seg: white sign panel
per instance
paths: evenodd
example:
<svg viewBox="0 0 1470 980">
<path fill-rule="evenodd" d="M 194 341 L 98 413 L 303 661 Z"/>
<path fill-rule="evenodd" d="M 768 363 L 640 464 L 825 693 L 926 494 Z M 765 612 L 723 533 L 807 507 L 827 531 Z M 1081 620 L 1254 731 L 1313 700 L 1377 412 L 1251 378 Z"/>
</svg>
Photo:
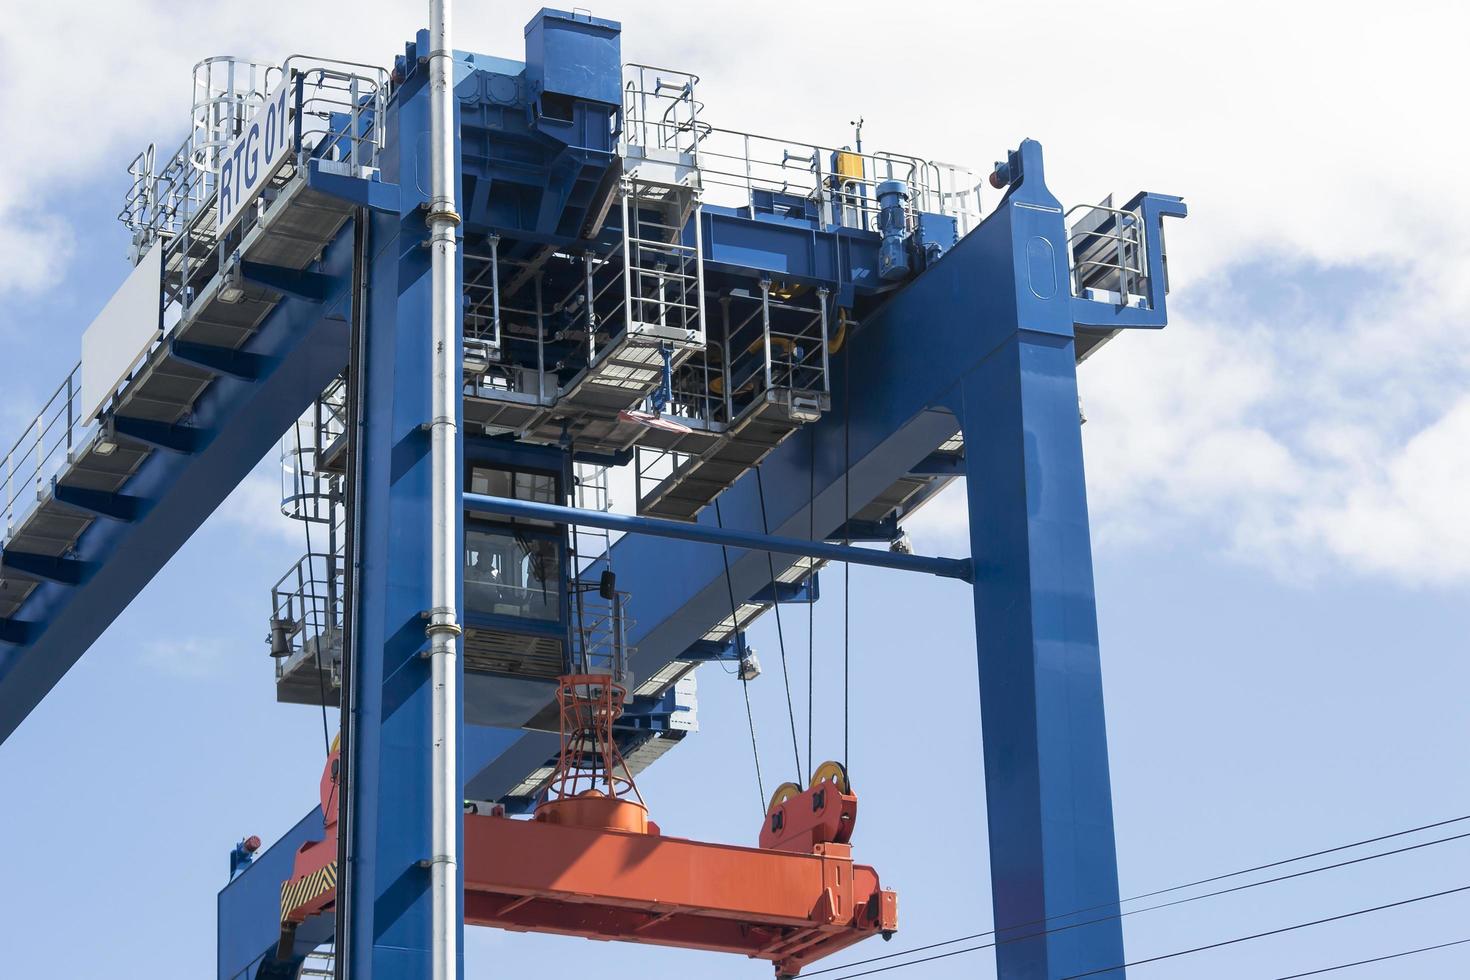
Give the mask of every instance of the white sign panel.
<svg viewBox="0 0 1470 980">
<path fill-rule="evenodd" d="M 220 162 L 218 177 L 218 234 L 222 235 L 257 196 L 279 169 L 293 157 L 294 128 L 293 79 L 288 73 L 262 106 L 258 108 Z"/>
<path fill-rule="evenodd" d="M 156 242 L 83 334 L 81 372 L 82 420 L 89 420 L 96 415 L 161 333 L 161 277 L 163 245 Z"/>
</svg>

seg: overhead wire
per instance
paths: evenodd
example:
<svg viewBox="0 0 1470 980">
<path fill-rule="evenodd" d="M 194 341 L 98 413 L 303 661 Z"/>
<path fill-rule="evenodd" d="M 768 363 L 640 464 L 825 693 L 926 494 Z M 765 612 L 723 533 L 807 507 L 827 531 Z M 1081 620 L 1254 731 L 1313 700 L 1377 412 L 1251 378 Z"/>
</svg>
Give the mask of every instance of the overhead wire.
<svg viewBox="0 0 1470 980">
<path fill-rule="evenodd" d="M 804 782 L 791 687 L 781 613 L 780 583 L 776 578 L 772 553 L 767 550 L 766 558 L 771 586 L 784 688 L 786 698 L 798 784 Z M 761 469 L 757 466 L 755 470 L 762 523 L 763 533 L 769 535 L 770 531 Z"/>
<path fill-rule="evenodd" d="M 1065 976 L 1059 980 L 1078 980 L 1141 965 L 1158 962 L 1291 932 L 1470 891 L 1470 884 L 1454 888 L 1371 907 L 1229 939 L 1120 964 L 1114 964 L 1082 973 Z M 1063 931 L 1074 926 L 1065 926 L 1057 929 L 948 951 L 919 959 L 890 964 L 855 973 L 845 973 L 833 980 L 848 980 L 888 972 L 1042 936 L 1050 933 Z M 809 976 L 826 971 L 813 971 Z"/>
<path fill-rule="evenodd" d="M 769 799 L 765 794 L 752 707 L 749 691 L 749 681 L 741 671 L 741 680 L 751 741 L 753 758 L 760 799 L 760 811 L 764 817 Z M 731 630 L 730 638 L 732 646 L 737 652 L 741 652 L 740 629 L 728 555 L 728 548 L 721 544 L 721 551 L 730 608 Z M 714 503 L 718 526 L 723 529 L 723 519 L 719 501 L 717 497 Z"/>
<path fill-rule="evenodd" d="M 1467 832 L 1272 878 L 1137 909 L 1122 911 L 1104 916 L 965 949 L 973 951 L 1127 917 L 1139 913 L 1158 910 L 1377 859 L 1470 837 Z M 1116 904 L 1121 905 L 1331 854 L 1470 820 L 1468 814 L 1395 832 L 1164 888 L 1121 899 Z M 1111 907 L 1114 903 L 1105 903 L 993 930 L 965 935 L 892 953 L 808 972 L 805 976 L 815 976 L 910 955 L 953 944 L 996 935 L 1000 932 L 1040 925 Z"/>
<path fill-rule="evenodd" d="M 1069 975 L 1059 980 L 1077 980 L 1130 967 L 1162 961 L 1287 933 L 1328 923 L 1335 922 L 1470 891 L 1470 884 L 1371 907 L 1286 926 L 1190 948 Z"/>
<path fill-rule="evenodd" d="M 1445 949 L 1470 943 L 1470 938 L 1457 940 L 1398 952 L 1293 974 L 1276 978 L 1274 980 L 1300 980 L 1300 978 L 1310 977 L 1366 965 L 1388 961 L 1427 952 Z"/>
</svg>

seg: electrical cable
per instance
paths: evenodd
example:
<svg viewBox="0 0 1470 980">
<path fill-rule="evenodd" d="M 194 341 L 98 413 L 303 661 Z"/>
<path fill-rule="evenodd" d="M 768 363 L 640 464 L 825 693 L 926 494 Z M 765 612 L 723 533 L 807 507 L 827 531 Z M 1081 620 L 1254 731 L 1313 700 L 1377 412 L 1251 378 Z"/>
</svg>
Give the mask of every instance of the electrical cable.
<svg viewBox="0 0 1470 980">
<path fill-rule="evenodd" d="M 1069 975 L 1059 980 L 1076 980 L 1134 966 L 1157 962 L 1295 931 L 1302 929 L 1401 907 L 1450 895 L 1470 891 L 1470 884 L 1454 888 L 1358 910 L 1225 940 L 1133 961 L 1126 963 Z"/>
<path fill-rule="evenodd" d="M 972 951 L 1043 936 L 1086 926 L 1103 923 L 1141 913 L 1159 910 L 1330 870 L 1470 837 L 1470 833 L 1464 833 L 1320 867 L 1158 904 L 1099 917 L 1018 936 L 1000 939 L 996 942 L 968 949 Z M 998 934 L 993 930 L 884 956 L 817 971 L 812 971 L 809 975 L 838 970 L 905 955 L 962 941 Z M 1050 921 L 1078 913 L 1067 913 L 1044 921 Z M 1022 928 L 1013 925 L 1007 929 Z"/>
<path fill-rule="evenodd" d="M 753 711 L 749 694 L 749 680 L 741 676 L 742 686 L 751 740 L 753 758 L 760 799 L 760 811 L 764 819 L 769 798 L 765 794 L 759 757 Z M 731 644 L 739 652 L 741 647 L 739 623 L 730 570 L 727 547 L 721 544 L 721 550 L 731 614 Z M 714 503 L 718 526 L 723 529 L 723 519 L 719 501 L 717 497 Z"/>
<path fill-rule="evenodd" d="M 777 580 L 772 553 L 767 550 L 766 557 L 771 585 L 781 664 L 797 775 L 796 781 L 799 786 L 804 782 L 790 682 L 779 593 L 781 583 Z M 761 469 L 757 466 L 755 470 L 762 521 L 763 534 L 770 535 Z"/>
<path fill-rule="evenodd" d="M 1462 833 L 1362 857 L 1160 904 L 1126 911 L 1000 941 L 1004 943 L 1046 935 L 1050 933 L 1118 919 L 1138 913 L 1157 910 L 1251 888 L 1399 854 L 1470 837 L 1470 833 Z M 1470 820 L 1468 814 L 1462 816 L 1358 841 L 1228 873 L 1151 891 L 1120 900 L 1119 905 L 1228 879 L 1366 845 Z M 851 968 L 997 934 L 1000 930 L 989 930 L 884 955 L 808 972 L 807 977 Z M 1005 927 L 1005 931 L 1039 925 L 1106 908 L 1112 908 L 1112 904 L 1102 904 Z M 988 944 L 971 949 L 989 948 L 996 944 Z"/>
<path fill-rule="evenodd" d="M 1469 891 L 1470 884 L 1451 889 L 1287 926 L 1191 948 L 1066 976 L 1059 980 L 1074 980 L 1233 945 L 1391 909 Z M 1074 926 L 1066 926 L 1056 929 L 953 950 L 918 959 L 888 965 L 856 973 L 845 974 L 833 980 L 849 980 L 891 971 L 1024 940 L 1066 930 Z"/>
<path fill-rule="evenodd" d="M 1278 978 L 1274 980 L 1292 980 L 1334 972 L 1359 966 L 1372 964 L 1466 944 L 1470 944 L 1470 938 L 1458 940 L 1399 952 L 1294 974 Z"/>
</svg>

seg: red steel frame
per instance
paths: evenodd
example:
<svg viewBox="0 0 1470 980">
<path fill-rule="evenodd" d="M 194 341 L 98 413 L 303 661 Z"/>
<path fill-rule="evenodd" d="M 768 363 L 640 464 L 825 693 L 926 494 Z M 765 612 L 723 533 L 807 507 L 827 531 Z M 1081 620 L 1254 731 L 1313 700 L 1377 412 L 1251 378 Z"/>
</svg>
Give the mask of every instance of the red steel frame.
<svg viewBox="0 0 1470 980">
<path fill-rule="evenodd" d="M 852 862 L 850 845 L 824 842 L 806 854 L 692 841 L 649 833 L 578 827 L 492 816 L 465 817 L 465 922 L 502 928 L 740 953 L 774 962 L 778 976 L 794 976 L 803 966 L 878 933 L 889 935 L 897 928 L 897 900 L 894 891 L 881 889 L 875 870 Z"/>
<path fill-rule="evenodd" d="M 852 862 L 850 841 L 858 806 L 841 768 L 830 762 L 819 769 L 807 791 L 788 783 L 778 790 L 762 827 L 759 847 L 752 848 L 665 837 L 651 821 L 613 740 L 611 726 L 620 712 L 624 691 L 607 676 L 564 676 L 558 696 L 562 709 L 563 745 L 552 794 L 528 821 L 493 815 L 464 815 L 464 923 L 508 929 L 738 953 L 772 962 L 779 977 L 794 977 L 804 966 L 877 933 L 888 939 L 897 928 L 897 894 L 881 888 L 875 870 Z M 337 751 L 332 751 L 320 784 L 326 839 L 301 845 L 291 878 L 282 884 L 280 959 L 292 959 L 296 927 L 313 916 L 331 913 L 335 908 L 338 795 Z"/>
</svg>

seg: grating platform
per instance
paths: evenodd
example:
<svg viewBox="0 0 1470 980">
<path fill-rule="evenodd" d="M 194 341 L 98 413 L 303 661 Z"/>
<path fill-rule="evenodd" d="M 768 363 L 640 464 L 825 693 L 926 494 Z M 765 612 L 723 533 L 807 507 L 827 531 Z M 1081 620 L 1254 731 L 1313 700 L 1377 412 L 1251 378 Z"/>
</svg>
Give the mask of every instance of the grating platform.
<svg viewBox="0 0 1470 980">
<path fill-rule="evenodd" d="M 703 451 L 695 450 L 649 492 L 638 499 L 638 512 L 644 515 L 691 521 L 722 492 L 747 471 L 755 466 L 808 420 L 812 411 L 826 411 L 829 407 L 829 395 L 809 393 L 794 393 L 786 389 L 773 389 L 747 407 L 731 427 Z M 678 446 L 676 452 L 690 451 Z"/>
<path fill-rule="evenodd" d="M 100 426 L 77 416 L 70 401 L 64 432 L 51 436 L 67 440 L 67 452 L 53 477 L 37 488 L 35 504 L 25 511 L 6 536 L 0 567 L 0 619 L 10 619 L 42 580 L 66 581 L 75 573 L 33 559 L 66 557 L 89 526 L 99 518 L 97 499 L 85 492 L 112 495 L 123 493 L 136 470 L 155 452 L 186 448 L 188 419 L 199 396 L 227 369 L 202 365 L 197 352 L 236 352 L 244 348 L 282 297 L 280 293 L 249 283 L 237 284 L 241 294 L 235 302 L 225 300 L 225 276 L 216 274 L 179 320 L 153 343 L 143 362 L 103 411 Z M 314 262 L 351 214 L 354 206 L 310 189 L 301 173 L 282 192 L 267 216 L 246 234 L 238 251 L 245 260 L 299 271 Z M 197 240 L 185 235 L 164 266 L 179 268 L 184 250 Z M 212 210 L 206 209 L 195 220 L 212 222 Z"/>
</svg>

